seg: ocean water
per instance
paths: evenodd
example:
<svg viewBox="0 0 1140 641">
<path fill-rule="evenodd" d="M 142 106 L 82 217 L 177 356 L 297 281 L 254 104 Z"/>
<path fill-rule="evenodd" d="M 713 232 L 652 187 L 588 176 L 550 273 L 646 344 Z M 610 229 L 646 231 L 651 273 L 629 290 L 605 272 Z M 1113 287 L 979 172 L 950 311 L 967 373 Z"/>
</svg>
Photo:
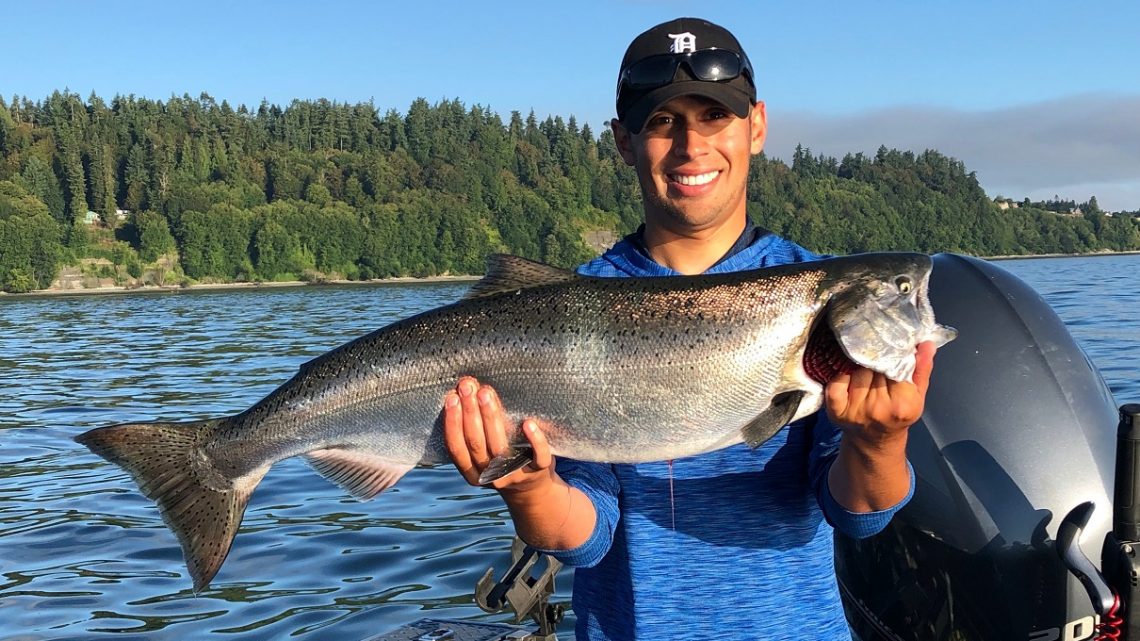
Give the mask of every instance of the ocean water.
<svg viewBox="0 0 1140 641">
<path fill-rule="evenodd" d="M 86 429 L 117 422 L 201 418 L 243 410 L 291 376 L 300 364 L 341 343 L 413 313 L 453 301 L 467 288 L 465 284 L 405 284 L 397 285 L 185 292 L 152 294 L 0 298 L 0 586 L 0 639 L 363 639 L 423 617 L 505 621 L 505 615 L 486 615 L 471 601 L 475 583 L 490 566 L 499 574 L 506 568 L 513 531 L 505 509 L 495 493 L 467 486 L 449 466 L 413 470 L 394 488 L 371 502 L 357 502 L 296 459 L 277 464 L 255 492 L 230 556 L 209 589 L 194 595 L 175 539 L 124 473 L 72 441 Z M 1053 305 L 1103 374 L 1118 401 L 1140 401 L 1140 320 L 1135 273 L 1140 273 L 1140 255 L 1003 261 L 1000 265 L 1028 281 Z M 570 572 L 562 573 L 555 601 L 569 601 Z M 571 638 L 572 613 L 562 625 L 561 638 Z"/>
</svg>

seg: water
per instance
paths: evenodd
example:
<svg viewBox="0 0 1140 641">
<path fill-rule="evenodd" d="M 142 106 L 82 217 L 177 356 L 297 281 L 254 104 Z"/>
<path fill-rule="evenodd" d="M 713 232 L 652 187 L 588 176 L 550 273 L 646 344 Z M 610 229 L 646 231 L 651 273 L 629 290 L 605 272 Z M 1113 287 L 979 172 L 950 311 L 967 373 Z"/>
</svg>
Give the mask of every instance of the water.
<svg viewBox="0 0 1140 641">
<path fill-rule="evenodd" d="M 1001 267 L 1017 275 L 1035 288 L 1052 306 L 1099 369 L 1119 403 L 1140 402 L 1140 278 L 1140 254 L 1078 258 L 1022 259 L 998 262 Z"/>
<path fill-rule="evenodd" d="M 0 639 L 362 639 L 423 617 L 505 620 L 482 612 L 472 602 L 473 585 L 488 567 L 506 568 L 512 531 L 505 508 L 495 494 L 467 486 L 450 467 L 412 470 L 396 487 L 369 503 L 356 502 L 295 459 L 276 465 L 254 495 L 231 554 L 209 590 L 193 596 L 176 541 L 124 473 L 75 444 L 71 437 L 93 427 L 115 422 L 206 417 L 244 409 L 292 375 L 299 364 L 347 340 L 406 315 L 455 300 L 467 288 L 462 283 L 366 287 L 272 289 L 101 296 L 0 299 L 0 591 Z M 1140 322 L 1133 274 L 1140 273 L 1140 256 L 1005 261 L 1000 264 L 1035 286 L 1052 303 L 1101 370 L 1119 401 L 1140 401 Z M 570 575 L 565 572 L 556 599 L 566 601 Z M 562 625 L 562 638 L 571 638 L 572 615 Z"/>
</svg>

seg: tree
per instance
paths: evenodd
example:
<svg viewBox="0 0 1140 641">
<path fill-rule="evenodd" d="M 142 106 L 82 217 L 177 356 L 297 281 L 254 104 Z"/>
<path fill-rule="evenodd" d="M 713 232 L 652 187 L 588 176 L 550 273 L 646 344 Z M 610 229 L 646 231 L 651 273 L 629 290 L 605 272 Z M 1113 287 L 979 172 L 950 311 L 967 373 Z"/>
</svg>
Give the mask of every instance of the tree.
<svg viewBox="0 0 1140 641">
<path fill-rule="evenodd" d="M 136 143 L 131 147 L 127 157 L 125 176 L 126 191 L 124 201 L 126 208 L 131 211 L 141 210 L 145 207 L 149 174 L 148 174 L 146 154 L 141 144 Z"/>
<path fill-rule="evenodd" d="M 46 205 L 50 214 L 61 223 L 67 220 L 65 200 L 62 189 L 58 179 L 48 164 L 36 154 L 30 154 L 21 173 L 22 182 L 31 195 L 35 196 Z"/>
<path fill-rule="evenodd" d="M 48 287 L 58 272 L 58 264 L 63 252 L 61 241 L 62 233 L 59 225 L 50 214 L 43 202 L 12 181 L 0 181 L 0 290 L 17 293 Z"/>
<path fill-rule="evenodd" d="M 143 211 L 133 215 L 133 221 L 137 230 L 139 255 L 145 262 L 153 262 L 163 255 L 175 250 L 175 241 L 166 219 L 156 212 Z"/>
<path fill-rule="evenodd" d="M 404 121 L 404 130 L 406 134 L 408 152 L 421 165 L 426 164 L 431 156 L 432 124 L 432 110 L 425 99 L 417 98 L 410 107 Z"/>
<path fill-rule="evenodd" d="M 63 183 L 66 201 L 66 213 L 72 222 L 82 220 L 89 208 L 86 196 L 87 181 L 80 154 L 79 143 L 75 136 L 74 132 L 64 129 L 60 143 L 60 161 L 63 171 Z"/>
<path fill-rule="evenodd" d="M 94 211 L 99 213 L 108 227 L 114 227 L 117 223 L 116 211 L 117 207 L 115 198 L 116 188 L 112 155 L 109 147 L 105 145 L 97 145 L 91 156 L 91 163 L 89 175 L 90 189 L 90 203 Z"/>
</svg>

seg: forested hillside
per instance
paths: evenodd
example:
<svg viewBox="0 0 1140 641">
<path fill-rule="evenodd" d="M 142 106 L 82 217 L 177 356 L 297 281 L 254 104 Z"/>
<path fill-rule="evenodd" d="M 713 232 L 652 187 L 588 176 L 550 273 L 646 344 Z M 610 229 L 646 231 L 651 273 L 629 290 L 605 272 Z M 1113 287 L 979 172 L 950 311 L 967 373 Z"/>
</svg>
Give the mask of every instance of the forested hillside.
<svg viewBox="0 0 1140 641">
<path fill-rule="evenodd" d="M 162 282 L 286 280 L 481 273 L 486 253 L 504 251 L 569 267 L 595 254 L 586 237 L 615 237 L 635 229 L 640 219 L 640 195 L 633 172 L 617 159 L 612 135 L 558 116 L 540 120 L 514 112 L 505 120 L 489 108 L 448 99 L 433 105 L 420 98 L 403 111 L 319 100 L 236 108 L 205 95 L 160 101 L 129 96 L 110 100 L 58 91 L 40 102 L 24 98 L 0 99 L 0 290 L 18 292 L 48 287 L 62 266 L 100 258 L 102 272 L 138 280 L 145 273 Z M 918 155 L 883 148 L 873 157 L 824 158 L 799 149 L 791 165 L 762 157 L 752 166 L 748 208 L 755 221 L 814 250 L 835 253 L 888 249 L 963 252 L 982 255 L 1140 249 L 1135 216 L 1107 216 L 1091 201 L 1076 215 L 1027 202 L 1001 210 L 962 163 L 931 150 Z"/>
</svg>

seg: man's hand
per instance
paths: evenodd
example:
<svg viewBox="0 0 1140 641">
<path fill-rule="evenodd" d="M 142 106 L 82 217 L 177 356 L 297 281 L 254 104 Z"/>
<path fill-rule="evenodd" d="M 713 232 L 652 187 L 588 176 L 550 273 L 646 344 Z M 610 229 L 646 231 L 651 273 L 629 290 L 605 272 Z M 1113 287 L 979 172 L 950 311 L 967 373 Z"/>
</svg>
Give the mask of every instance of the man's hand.
<svg viewBox="0 0 1140 641">
<path fill-rule="evenodd" d="M 510 512 L 518 535 L 530 545 L 543 549 L 572 549 L 584 543 L 592 533 L 596 523 L 596 512 L 590 499 L 579 490 L 570 486 L 555 473 L 554 460 L 547 440 L 532 418 L 522 423 L 522 431 L 533 449 L 534 460 L 524 467 L 490 484 L 503 498 Z M 506 452 L 510 446 L 507 414 L 494 390 L 471 377 L 462 377 L 453 392 L 448 392 L 444 399 L 443 418 L 445 447 L 462 476 L 472 485 L 479 485 L 479 476 L 493 458 Z"/>
<path fill-rule="evenodd" d="M 474 377 L 462 377 L 454 391 L 448 393 L 444 400 L 443 418 L 445 446 L 459 472 L 472 485 L 480 485 L 479 476 L 492 459 L 505 453 L 510 449 L 507 426 L 508 418 L 494 389 L 487 385 L 481 385 Z M 533 491 L 553 482 L 554 465 L 548 442 L 534 420 L 528 419 L 522 423 L 522 431 L 533 449 L 534 461 L 521 469 L 494 481 L 490 486 L 503 492 Z"/>
<path fill-rule="evenodd" d="M 829 383 L 826 389 L 826 408 L 830 419 L 843 429 L 846 437 L 861 439 L 869 444 L 882 444 L 905 436 L 907 429 L 921 417 L 932 370 L 935 345 L 931 342 L 924 342 L 917 346 L 915 367 L 911 382 L 890 380 L 883 374 L 864 368 L 858 368 L 853 372 L 839 375 Z"/>
<path fill-rule="evenodd" d="M 832 495 L 840 505 L 853 512 L 869 512 L 883 510 L 896 505 L 906 497 L 910 487 L 906 458 L 907 429 L 921 417 L 933 367 L 935 345 L 929 341 L 917 346 L 915 368 L 911 382 L 892 381 L 883 375 L 864 368 L 836 377 L 826 387 L 826 410 L 831 421 L 843 431 L 838 455 L 828 474 L 828 486 Z"/>
</svg>

